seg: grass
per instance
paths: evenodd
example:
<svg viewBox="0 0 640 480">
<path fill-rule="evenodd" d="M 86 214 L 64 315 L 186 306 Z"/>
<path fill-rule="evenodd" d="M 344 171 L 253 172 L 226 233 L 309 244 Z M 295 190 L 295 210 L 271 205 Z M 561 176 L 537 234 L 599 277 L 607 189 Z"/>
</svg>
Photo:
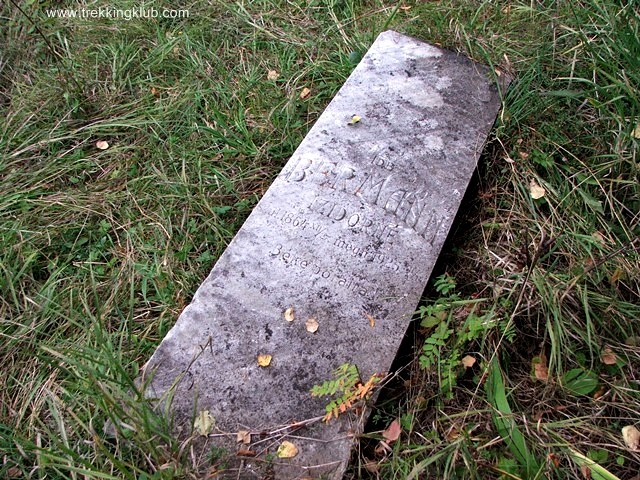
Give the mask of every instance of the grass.
<svg viewBox="0 0 640 480">
<path fill-rule="evenodd" d="M 0 115 L 0 365 L 4 386 L 0 393 L 0 475 L 4 478 L 200 478 L 202 458 L 172 436 L 165 417 L 131 394 L 137 374 L 231 238 L 378 32 L 389 27 L 457 51 L 517 75 L 478 171 L 477 188 L 462 213 L 435 282 L 417 317 L 415 360 L 402 370 L 402 382 L 385 393 L 350 471 L 353 478 L 587 478 L 630 478 L 638 473 L 640 454 L 625 446 L 620 428 L 638 424 L 640 355 L 639 158 L 640 19 L 636 7 L 606 0 L 574 2 L 389 2 L 379 1 L 219 2 L 179 4 L 190 11 L 189 19 L 134 20 L 46 18 L 43 4 L 5 2 L 0 9 Z M 400 418 L 404 433 L 386 453 L 375 453 L 381 432 L 393 418 Z M 443 328 L 433 317 L 453 332 L 428 352 L 421 346 Z M 530 197 L 532 180 L 546 190 L 541 199 Z M 477 362 L 467 369 L 459 364 L 467 354 Z M 298 95 L 305 86 L 313 92 L 306 101 Z M 95 147 L 99 139 L 110 143 L 105 151 Z M 125 0 L 119 8 L 139 6 Z M 438 361 L 421 362 L 428 353 Z"/>
</svg>

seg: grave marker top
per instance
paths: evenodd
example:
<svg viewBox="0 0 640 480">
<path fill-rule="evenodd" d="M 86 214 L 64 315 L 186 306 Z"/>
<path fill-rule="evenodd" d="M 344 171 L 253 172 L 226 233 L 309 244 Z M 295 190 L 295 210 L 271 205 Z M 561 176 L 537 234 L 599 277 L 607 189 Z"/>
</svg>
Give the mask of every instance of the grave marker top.
<svg viewBox="0 0 640 480">
<path fill-rule="evenodd" d="M 172 408 L 183 434 L 189 434 L 195 411 L 207 410 L 216 420 L 217 432 L 267 431 L 323 415 L 325 400 L 310 397 L 310 387 L 330 378 L 333 369 L 346 362 L 356 364 L 363 379 L 389 369 L 454 218 L 500 104 L 498 90 L 488 77 L 488 69 L 460 56 L 390 31 L 381 34 L 320 118 L 230 244 L 145 368 L 155 373 L 148 394 L 161 397 L 175 386 Z M 296 458 L 275 462 L 276 479 L 323 475 L 340 478 L 348 460 L 353 435 L 362 427 L 346 416 L 328 424 L 310 423 L 295 441 L 300 451 Z M 240 478 L 254 478 L 260 462 L 244 465 Z M 261 368 L 255 359 L 262 354 L 272 355 L 271 365 Z M 316 333 L 307 332 L 304 321 L 313 318 L 320 324 Z M 228 440 L 215 440 L 235 452 L 235 437 Z M 283 313 L 293 306 L 296 320 L 286 322 Z M 269 445 L 264 440 L 254 451 Z"/>
</svg>

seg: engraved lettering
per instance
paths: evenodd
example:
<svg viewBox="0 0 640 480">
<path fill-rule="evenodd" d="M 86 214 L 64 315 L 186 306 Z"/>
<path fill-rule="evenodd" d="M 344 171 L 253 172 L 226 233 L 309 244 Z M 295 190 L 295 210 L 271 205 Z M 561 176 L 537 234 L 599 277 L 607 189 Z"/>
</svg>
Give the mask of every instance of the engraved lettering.
<svg viewBox="0 0 640 480">
<path fill-rule="evenodd" d="M 331 182 L 328 186 L 333 189 L 346 192 L 348 191 L 347 186 L 347 181 L 355 177 L 355 170 L 348 166 L 344 166 L 339 169 L 332 183 Z"/>
<path fill-rule="evenodd" d="M 402 217 L 402 221 L 410 228 L 415 228 L 419 220 L 426 205 L 426 198 L 430 195 L 426 191 L 420 198 L 421 192 L 419 191 L 411 194 L 411 199 L 410 196 L 405 197 L 404 204 L 400 206 L 401 211 L 406 211 Z"/>
<path fill-rule="evenodd" d="M 337 221 L 339 221 L 345 218 L 347 214 L 347 212 L 345 208 L 336 204 L 335 204 L 327 216 Z"/>
<path fill-rule="evenodd" d="M 348 218 L 347 223 L 347 225 L 350 227 L 354 227 L 359 223 L 360 219 L 360 215 L 358 214 L 353 214 Z"/>
<path fill-rule="evenodd" d="M 395 215 L 402 202 L 407 194 L 407 191 L 401 189 L 393 192 L 389 197 L 384 207 L 388 211 Z"/>
<path fill-rule="evenodd" d="M 355 195 L 359 195 L 362 199 L 371 204 L 377 205 L 380 194 L 383 188 L 388 181 L 390 177 L 386 177 L 378 180 L 375 180 L 372 174 L 364 172 L 364 179 L 359 186 L 354 192 Z"/>
<path fill-rule="evenodd" d="M 288 180 L 296 182 L 299 182 L 305 179 L 306 175 L 306 171 L 311 167 L 312 163 L 311 159 L 302 159 L 291 172 L 290 172 L 284 177 Z"/>
</svg>

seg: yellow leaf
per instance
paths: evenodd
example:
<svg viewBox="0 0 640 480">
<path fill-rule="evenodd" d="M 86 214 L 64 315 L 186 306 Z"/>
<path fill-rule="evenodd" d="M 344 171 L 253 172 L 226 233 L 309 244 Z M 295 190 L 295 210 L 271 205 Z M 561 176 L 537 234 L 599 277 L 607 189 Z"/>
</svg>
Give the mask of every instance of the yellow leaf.
<svg viewBox="0 0 640 480">
<path fill-rule="evenodd" d="M 257 358 L 258 365 L 262 367 L 266 367 L 270 365 L 272 359 L 272 355 L 266 354 L 259 354 Z"/>
<path fill-rule="evenodd" d="M 530 185 L 530 193 L 532 198 L 534 199 L 538 199 L 544 197 L 546 193 L 546 190 L 538 184 L 535 180 L 531 180 Z"/>
<path fill-rule="evenodd" d="M 371 315 L 370 314 L 366 314 L 366 316 L 369 322 L 371 328 L 374 328 L 376 324 L 375 318 Z"/>
<path fill-rule="evenodd" d="M 292 443 L 288 441 L 283 441 L 281 445 L 277 448 L 277 457 L 286 459 L 287 458 L 291 458 L 295 457 L 298 453 L 298 448 Z"/>
<path fill-rule="evenodd" d="M 624 271 L 622 268 L 618 267 L 614 272 L 609 279 L 610 284 L 614 287 L 616 286 L 620 279 L 624 277 Z"/>
<path fill-rule="evenodd" d="M 96 142 L 96 147 L 101 150 L 105 150 L 109 148 L 109 143 L 103 140 L 101 140 Z"/>
<path fill-rule="evenodd" d="M 622 428 L 622 433 L 623 439 L 628 448 L 634 451 L 640 451 L 640 431 L 634 426 L 630 425 Z"/>
<path fill-rule="evenodd" d="M 199 412 L 194 422 L 194 428 L 198 433 L 199 435 L 206 436 L 211 432 L 215 424 L 215 420 L 208 410 L 204 410 Z"/>
<path fill-rule="evenodd" d="M 607 347 L 603 349 L 603 350 L 600 357 L 602 362 L 603 363 L 607 365 L 615 365 L 617 361 L 617 357 L 615 353 L 613 352 L 611 348 Z"/>
<path fill-rule="evenodd" d="M 348 125 L 354 125 L 361 121 L 361 117 L 357 115 L 353 115 L 351 119 L 348 123 Z"/>
<path fill-rule="evenodd" d="M 640 139 L 640 123 L 638 123 L 632 132 L 631 135 L 633 138 Z"/>
<path fill-rule="evenodd" d="M 237 441 L 238 443 L 249 444 L 251 443 L 251 435 L 249 431 L 241 430 L 237 432 Z"/>
<path fill-rule="evenodd" d="M 284 313 L 284 318 L 289 322 L 293 322 L 295 318 L 295 311 L 293 307 L 290 307 L 286 309 Z"/>
<path fill-rule="evenodd" d="M 301 92 L 300 95 L 300 99 L 304 99 L 303 100 L 309 97 L 311 93 L 311 91 L 309 88 L 305 87 Z"/>
<path fill-rule="evenodd" d="M 468 355 L 464 357 L 463 357 L 461 361 L 463 365 L 465 368 L 469 368 L 473 366 L 476 362 L 476 361 L 475 357 Z"/>
<path fill-rule="evenodd" d="M 274 81 L 278 79 L 279 77 L 279 73 L 275 70 L 269 70 L 267 75 L 267 79 L 271 81 Z"/>
<path fill-rule="evenodd" d="M 318 329 L 319 325 L 315 318 L 310 318 L 305 322 L 306 330 L 311 333 L 315 333 Z"/>
</svg>

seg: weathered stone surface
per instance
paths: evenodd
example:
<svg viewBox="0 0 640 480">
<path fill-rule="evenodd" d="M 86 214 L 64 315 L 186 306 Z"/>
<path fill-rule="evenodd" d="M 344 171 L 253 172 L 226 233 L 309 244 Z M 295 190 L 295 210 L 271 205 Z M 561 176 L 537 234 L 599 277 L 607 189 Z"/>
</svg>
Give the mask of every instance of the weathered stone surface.
<svg viewBox="0 0 640 480">
<path fill-rule="evenodd" d="M 236 453 L 236 431 L 249 430 L 254 433 L 251 449 L 262 457 L 233 463 L 232 478 L 262 478 L 270 468 L 277 479 L 311 477 L 340 478 L 347 463 L 354 434 L 361 430 L 363 416 L 356 418 L 353 412 L 327 424 L 315 421 L 292 433 L 283 427 L 324 415 L 325 400 L 310 397 L 311 386 L 331 378 L 332 370 L 347 362 L 357 365 L 363 379 L 389 368 L 445 239 L 501 102 L 487 69 L 465 58 L 390 31 L 381 34 L 244 224 L 146 366 L 146 374 L 154 374 L 148 394 L 167 399 L 169 390 L 175 389 L 171 407 L 182 435 L 189 435 L 195 413 L 206 409 L 216 420 L 216 435 L 206 441 Z M 264 463 L 264 452 L 274 453 L 283 438 L 297 444 L 300 453 L 293 459 Z M 313 335 L 305 329 L 305 320 L 315 318 L 320 326 Z M 257 355 L 270 354 L 273 358 L 269 367 L 258 366 Z M 285 321 L 284 312 L 290 307 L 295 308 L 295 321 Z M 349 125 L 354 114 L 362 120 Z"/>
</svg>

